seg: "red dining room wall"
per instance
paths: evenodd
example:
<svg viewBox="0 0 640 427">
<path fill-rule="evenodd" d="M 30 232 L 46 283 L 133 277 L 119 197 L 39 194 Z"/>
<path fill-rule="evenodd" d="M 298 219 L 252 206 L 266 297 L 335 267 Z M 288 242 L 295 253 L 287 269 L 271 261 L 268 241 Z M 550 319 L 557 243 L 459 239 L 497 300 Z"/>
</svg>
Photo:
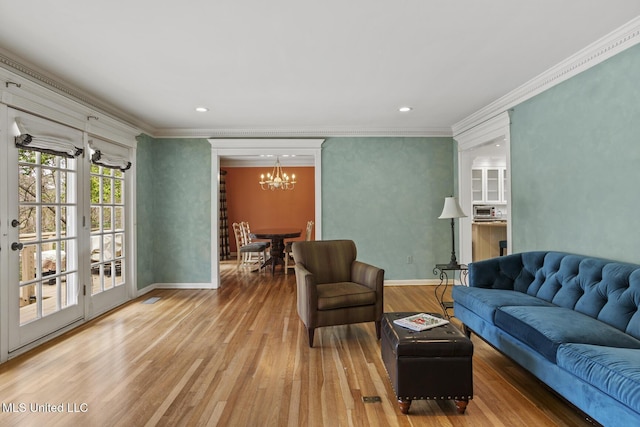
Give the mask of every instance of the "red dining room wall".
<svg viewBox="0 0 640 427">
<path fill-rule="evenodd" d="M 297 182 L 294 189 L 289 191 L 275 190 L 262 190 L 259 184 L 260 174 L 272 171 L 267 167 L 222 167 L 227 172 L 225 179 L 227 199 L 228 218 L 231 252 L 236 252 L 236 246 L 232 226 L 234 222 L 248 221 L 252 230 L 275 227 L 298 228 L 304 231 L 299 239 L 303 239 L 307 221 L 311 220 L 315 222 L 315 173 L 313 167 L 284 167 L 285 172 L 289 175 L 295 174 Z"/>
</svg>

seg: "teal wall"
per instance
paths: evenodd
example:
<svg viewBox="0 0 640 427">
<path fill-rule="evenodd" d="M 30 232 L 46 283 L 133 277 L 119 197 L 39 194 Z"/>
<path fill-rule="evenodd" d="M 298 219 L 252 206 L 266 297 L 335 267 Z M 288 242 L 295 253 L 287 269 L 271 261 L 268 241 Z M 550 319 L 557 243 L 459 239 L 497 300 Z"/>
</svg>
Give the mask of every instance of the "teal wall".
<svg viewBox="0 0 640 427">
<path fill-rule="evenodd" d="M 511 116 L 512 234 L 514 252 L 530 250 L 558 250 L 640 263 L 640 189 L 640 79 L 640 44 L 627 50 L 516 107 Z"/>
<path fill-rule="evenodd" d="M 454 147 L 452 138 L 328 138 L 322 146 L 322 239 L 352 239 L 356 242 L 359 259 L 385 269 L 385 280 L 423 279 L 434 277 L 432 271 L 435 264 L 449 261 L 451 249 L 450 221 L 436 219 L 441 213 L 445 197 L 454 193 Z M 413 263 L 408 264 L 407 259 L 413 256 Z"/>
<path fill-rule="evenodd" d="M 448 220 L 438 220 L 445 197 L 454 192 L 454 151 L 452 138 L 331 138 L 324 142 L 322 153 L 323 239 L 342 238 L 354 239 L 358 246 L 359 258 L 386 269 L 386 279 L 418 279 L 433 278 L 432 268 L 438 262 L 448 262 L 450 255 L 450 228 Z M 137 160 L 137 226 L 138 248 L 138 289 L 155 283 L 209 283 L 211 272 L 211 211 L 211 177 L 210 144 L 205 140 L 159 139 L 142 136 L 138 139 Z M 411 255 L 413 263 L 407 263 Z"/>
<path fill-rule="evenodd" d="M 154 262 L 155 235 L 154 230 L 155 207 L 154 174 L 153 145 L 154 139 L 146 135 L 142 135 L 137 138 L 136 161 L 136 210 L 137 260 L 137 288 L 141 289 L 155 283 L 154 276 L 155 269 Z"/>
<path fill-rule="evenodd" d="M 138 289 L 153 283 L 211 283 L 211 147 L 206 139 L 155 139 L 144 136 L 139 139 L 137 154 L 137 199 L 138 275 Z"/>
</svg>

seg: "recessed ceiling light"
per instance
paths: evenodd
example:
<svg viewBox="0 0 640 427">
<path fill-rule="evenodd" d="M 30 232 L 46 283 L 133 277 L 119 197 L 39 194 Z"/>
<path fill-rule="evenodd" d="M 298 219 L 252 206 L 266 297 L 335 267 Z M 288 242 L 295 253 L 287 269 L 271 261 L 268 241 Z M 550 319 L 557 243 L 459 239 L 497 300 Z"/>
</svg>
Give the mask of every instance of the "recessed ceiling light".
<svg viewBox="0 0 640 427">
<path fill-rule="evenodd" d="M 407 106 L 402 106 L 404 107 L 400 107 L 399 110 L 401 112 L 408 112 L 412 110 L 414 108 Z"/>
<path fill-rule="evenodd" d="M 209 109 L 205 107 L 197 107 L 194 109 L 198 112 L 205 112 L 209 111 Z"/>
</svg>

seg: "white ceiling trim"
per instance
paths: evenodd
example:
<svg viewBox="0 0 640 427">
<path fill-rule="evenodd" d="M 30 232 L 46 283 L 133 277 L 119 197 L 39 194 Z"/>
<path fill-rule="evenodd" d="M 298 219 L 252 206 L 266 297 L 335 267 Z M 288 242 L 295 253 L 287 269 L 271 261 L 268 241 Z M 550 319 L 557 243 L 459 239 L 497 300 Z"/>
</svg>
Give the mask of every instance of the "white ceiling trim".
<svg viewBox="0 0 640 427">
<path fill-rule="evenodd" d="M 220 165 L 226 167 L 273 167 L 278 155 L 283 166 L 315 166 L 315 158 L 325 139 L 248 138 L 218 139 L 213 138 L 208 140 L 213 149 L 224 150 L 225 155 L 220 157 Z"/>
<path fill-rule="evenodd" d="M 244 129 L 166 129 L 158 130 L 153 136 L 157 138 L 273 138 L 306 138 L 329 137 L 425 137 L 452 137 L 451 127 L 431 128 L 348 128 L 322 127 L 305 129 L 295 128 L 266 128 Z"/>
<path fill-rule="evenodd" d="M 504 112 L 490 119 L 463 133 L 457 135 L 453 138 L 458 142 L 458 151 L 462 152 L 486 143 L 492 140 L 505 137 L 505 133 L 509 133 L 510 118 L 508 112 Z"/>
<path fill-rule="evenodd" d="M 264 138 L 251 138 L 247 139 L 239 138 L 235 139 L 217 138 L 211 138 L 209 141 L 213 149 L 224 149 L 227 155 L 260 154 L 275 154 L 316 155 L 316 150 L 321 148 L 324 139 L 296 139 L 280 138 L 276 139 Z"/>
<path fill-rule="evenodd" d="M 227 157 L 220 157 L 220 166 L 233 168 L 236 167 L 267 167 L 271 168 L 275 165 L 276 157 L 274 157 L 256 158 L 244 156 L 236 157 Z M 314 156 L 306 155 L 305 156 L 287 157 L 279 157 L 280 162 L 283 167 L 313 167 L 315 164 Z"/>
<path fill-rule="evenodd" d="M 640 17 L 636 17 L 628 23 L 595 42 L 511 92 L 486 106 L 452 126 L 452 133 L 454 137 L 476 126 L 564 81 L 639 43 L 640 43 Z"/>
</svg>

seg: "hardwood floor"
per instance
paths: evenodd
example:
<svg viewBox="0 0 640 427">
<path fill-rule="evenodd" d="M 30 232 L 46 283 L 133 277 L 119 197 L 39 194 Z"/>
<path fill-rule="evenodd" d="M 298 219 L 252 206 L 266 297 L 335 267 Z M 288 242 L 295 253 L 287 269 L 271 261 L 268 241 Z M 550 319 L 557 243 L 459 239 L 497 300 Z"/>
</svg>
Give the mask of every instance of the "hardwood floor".
<svg viewBox="0 0 640 427">
<path fill-rule="evenodd" d="M 581 415 L 550 392 L 530 375 L 474 336 L 474 396 L 464 415 L 458 415 L 453 401 L 414 401 L 408 416 L 400 413 L 382 361 L 373 323 L 321 328 L 316 333 L 315 348 L 308 347 L 305 331 L 296 313 L 295 275 L 236 272 L 234 265 L 223 266 L 223 284 L 219 290 L 156 290 L 67 334 L 0 366 L 0 425 L 95 426 L 189 425 L 238 426 L 589 426 Z M 385 288 L 385 311 L 438 311 L 431 286 L 397 286 Z M 381 396 L 381 403 L 363 403 L 363 396 Z M 143 303 L 152 297 L 161 298 L 153 304 Z"/>
</svg>

